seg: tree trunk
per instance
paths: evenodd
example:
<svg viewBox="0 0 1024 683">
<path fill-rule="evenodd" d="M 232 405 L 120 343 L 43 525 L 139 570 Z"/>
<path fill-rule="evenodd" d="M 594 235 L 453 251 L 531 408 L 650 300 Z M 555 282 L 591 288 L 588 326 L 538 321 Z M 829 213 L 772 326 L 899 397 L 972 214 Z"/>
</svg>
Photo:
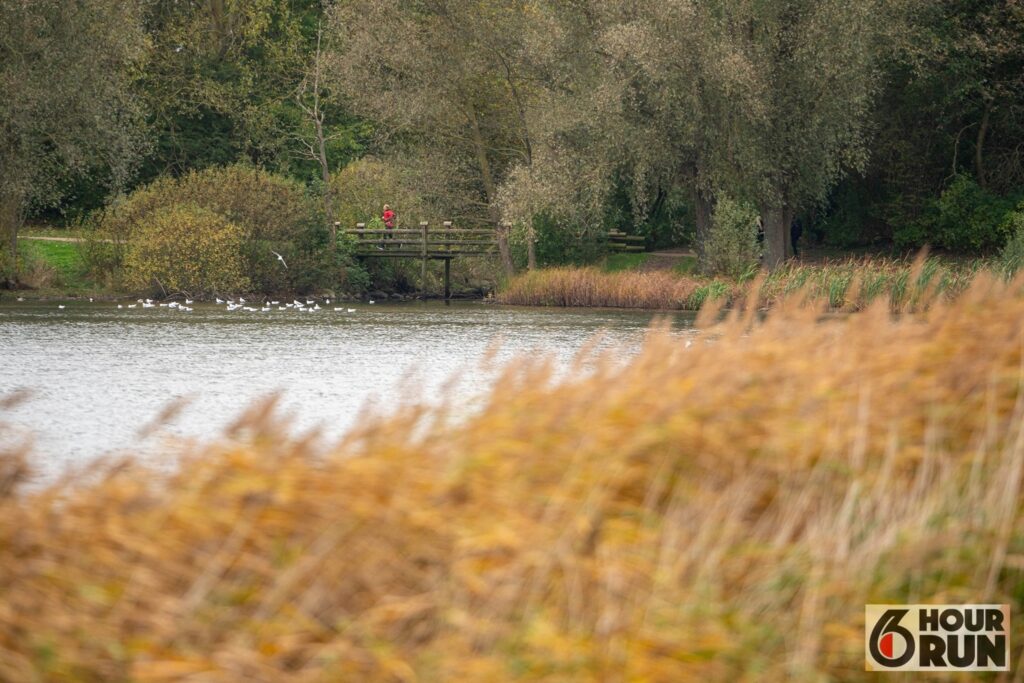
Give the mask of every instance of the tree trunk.
<svg viewBox="0 0 1024 683">
<path fill-rule="evenodd" d="M 21 201 L 15 194 L 0 196 L 0 229 L 7 238 L 7 248 L 11 255 L 11 260 L 16 268 L 17 262 L 17 253 L 18 233 L 20 226 Z"/>
<path fill-rule="evenodd" d="M 771 271 L 782 265 L 792 250 L 792 246 L 789 234 L 792 217 L 792 209 L 786 205 L 773 207 L 762 207 L 762 213 L 764 232 L 764 267 Z"/>
<path fill-rule="evenodd" d="M 986 185 L 986 180 L 984 166 L 984 155 L 983 153 L 985 140 L 988 132 L 993 105 L 991 98 L 986 98 L 986 103 L 976 140 L 975 153 L 975 171 L 978 185 L 984 188 Z"/>
<path fill-rule="evenodd" d="M 696 222 L 696 247 L 699 269 L 703 272 L 707 272 L 707 245 L 711 235 L 714 206 L 713 197 L 704 191 L 696 188 L 693 193 Z"/>
<path fill-rule="evenodd" d="M 536 235 L 532 223 L 528 226 L 527 235 L 527 266 L 529 270 L 534 270 L 537 268 L 535 243 L 536 241 Z"/>
<path fill-rule="evenodd" d="M 493 208 L 496 194 L 496 188 L 487 154 L 487 150 L 475 111 L 471 106 L 468 111 L 468 116 L 482 182 L 484 189 L 486 202 L 491 209 L 491 218 L 496 228 L 497 239 L 503 267 L 507 276 L 513 276 L 515 271 L 508 239 L 508 230 L 500 224 L 499 218 Z"/>
<path fill-rule="evenodd" d="M 330 249 L 333 251 L 336 247 L 337 241 L 337 233 L 334 220 L 333 201 L 331 190 L 331 178 L 326 149 L 326 142 L 323 130 L 322 120 L 316 119 L 316 131 L 318 142 L 318 161 L 321 167 L 323 187 L 323 200 L 325 216 L 328 226 L 331 239 Z"/>
</svg>

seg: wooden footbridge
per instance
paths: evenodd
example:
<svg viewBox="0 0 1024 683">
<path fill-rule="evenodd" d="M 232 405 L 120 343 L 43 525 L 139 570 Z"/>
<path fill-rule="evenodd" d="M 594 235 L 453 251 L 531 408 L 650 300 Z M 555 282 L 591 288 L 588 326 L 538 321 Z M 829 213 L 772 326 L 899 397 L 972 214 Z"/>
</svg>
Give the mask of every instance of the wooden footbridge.
<svg viewBox="0 0 1024 683">
<path fill-rule="evenodd" d="M 425 297 L 427 264 L 431 259 L 444 261 L 444 300 L 451 299 L 450 274 L 452 259 L 462 256 L 488 256 L 498 253 L 498 238 L 494 229 L 474 229 L 454 228 L 452 221 L 444 221 L 439 229 L 431 229 L 429 222 L 421 222 L 417 229 L 368 229 L 365 223 L 357 223 L 355 228 L 342 231 L 346 235 L 354 239 L 355 254 L 362 258 L 408 258 L 421 260 L 421 292 Z M 613 229 L 605 238 L 608 248 L 613 251 L 628 252 L 641 252 L 645 250 L 643 236 L 631 236 Z"/>
<path fill-rule="evenodd" d="M 357 256 L 364 258 L 408 258 L 421 260 L 421 288 L 425 296 L 427 263 L 431 260 L 444 261 L 444 300 L 451 299 L 450 274 L 452 259 L 462 256 L 485 256 L 497 253 L 498 245 L 496 232 L 492 229 L 473 229 L 455 228 L 451 221 L 444 221 L 440 229 L 431 229 L 429 222 L 421 222 L 418 229 L 367 229 L 365 223 L 357 223 L 355 229 L 344 230 L 344 234 L 354 238 Z"/>
</svg>

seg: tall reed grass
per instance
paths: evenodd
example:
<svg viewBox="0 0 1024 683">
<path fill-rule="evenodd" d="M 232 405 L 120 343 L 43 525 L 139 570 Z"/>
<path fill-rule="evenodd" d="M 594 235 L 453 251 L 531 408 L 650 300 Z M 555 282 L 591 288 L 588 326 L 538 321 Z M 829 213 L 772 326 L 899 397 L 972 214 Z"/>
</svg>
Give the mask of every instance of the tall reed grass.
<svg viewBox="0 0 1024 683">
<path fill-rule="evenodd" d="M 515 305 L 643 308 L 665 310 L 697 310 L 709 299 L 721 299 L 730 304 L 746 298 L 750 287 L 757 281 L 759 305 L 766 307 L 798 291 L 812 299 L 826 302 L 831 310 L 858 310 L 879 299 L 888 300 L 893 310 L 913 309 L 918 300 L 930 302 L 954 297 L 963 291 L 984 264 L 980 262 L 961 264 L 921 256 L 918 260 L 877 258 L 851 259 L 812 265 L 792 264 L 773 272 L 766 279 L 757 279 L 753 271 L 737 280 L 703 279 L 666 272 L 626 272 L 606 273 L 594 268 L 555 268 L 526 273 L 512 280 L 498 295 L 498 302 Z"/>
<path fill-rule="evenodd" d="M 582 353 L 575 373 L 555 382 L 549 361 L 526 357 L 505 367 L 481 411 L 455 420 L 459 404 L 409 409 L 368 422 L 326 453 L 283 429 L 270 403 L 252 408 L 222 440 L 192 450 L 172 472 L 131 460 L 105 466 L 85 480 L 24 489 L 26 453 L 12 449 L 0 458 L 0 679 L 14 681 L 694 681 L 864 680 L 863 609 L 864 603 L 1009 602 L 1018 610 L 1024 597 L 1024 522 L 1020 500 L 1024 461 L 1024 278 L 1011 285 L 981 273 L 955 301 L 937 301 L 919 315 L 893 317 L 884 299 L 851 316 L 821 318 L 822 307 L 787 299 L 764 317 L 753 294 L 723 317 L 711 306 L 699 316 L 700 334 L 691 345 L 656 327 L 631 361 L 611 353 Z M 1013 661 L 1024 655 L 1024 630 L 1014 619 Z"/>
</svg>

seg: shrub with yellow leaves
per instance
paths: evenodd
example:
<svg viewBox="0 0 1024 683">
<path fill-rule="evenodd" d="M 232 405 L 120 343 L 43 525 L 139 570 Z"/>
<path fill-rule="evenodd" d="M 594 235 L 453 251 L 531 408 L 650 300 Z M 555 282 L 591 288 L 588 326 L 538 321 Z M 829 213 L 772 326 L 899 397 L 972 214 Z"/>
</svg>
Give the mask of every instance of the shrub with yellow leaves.
<svg viewBox="0 0 1024 683">
<path fill-rule="evenodd" d="M 467 413 L 452 401 L 368 420 L 330 449 L 285 433 L 270 403 L 254 407 L 219 441 L 190 451 L 171 472 L 131 459 L 99 469 L 86 479 L 26 490 L 13 475 L 0 500 L 0 679 L 16 681 L 696 681 L 869 680 L 863 664 L 864 603 L 1009 602 L 1018 610 L 1024 593 L 1024 519 L 1021 505 L 1024 453 L 1024 277 L 1010 284 L 981 273 L 960 298 L 894 317 L 883 300 L 847 317 L 822 316 L 823 305 L 789 300 L 762 316 L 754 294 L 726 315 L 708 308 L 692 345 L 656 326 L 635 355 L 585 352 L 570 375 L 554 381 L 550 361 L 525 358 L 507 365 L 481 407 Z M 1015 618 L 1011 662 L 1024 654 L 1024 630 Z M 22 454 L 12 453 L 3 471 L 20 472 Z"/>
<path fill-rule="evenodd" d="M 135 290 L 162 290 L 165 294 L 173 292 L 187 292 L 194 295 L 216 292 L 244 291 L 248 286 L 242 256 L 244 233 L 241 228 L 214 213 L 193 205 L 183 205 L 157 210 L 137 232 L 136 237 L 129 245 L 125 257 L 126 283 Z"/>
<path fill-rule="evenodd" d="M 116 202 L 95 217 L 94 230 L 88 233 L 84 246 L 86 261 L 97 278 L 116 281 L 127 264 L 129 250 L 141 248 L 137 243 L 152 234 L 151 222 L 162 212 L 193 206 L 215 214 L 243 231 L 242 257 L 248 286 L 265 293 L 299 288 L 301 284 L 289 269 L 282 268 L 273 251 L 283 254 L 288 263 L 304 266 L 295 270 L 314 270 L 309 253 L 323 237 L 314 234 L 318 228 L 317 210 L 302 184 L 243 164 L 192 171 L 179 178 L 161 177 Z M 131 288 L 137 284 L 137 279 L 129 277 L 121 285 Z"/>
</svg>

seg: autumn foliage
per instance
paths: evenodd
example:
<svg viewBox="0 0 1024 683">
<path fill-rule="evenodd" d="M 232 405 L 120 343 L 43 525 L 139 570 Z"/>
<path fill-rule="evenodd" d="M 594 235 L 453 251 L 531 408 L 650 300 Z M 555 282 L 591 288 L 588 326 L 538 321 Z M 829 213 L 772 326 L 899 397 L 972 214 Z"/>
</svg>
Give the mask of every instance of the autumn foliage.
<svg viewBox="0 0 1024 683">
<path fill-rule="evenodd" d="M 250 283 L 245 273 L 242 251 L 245 234 L 243 229 L 212 212 L 193 205 L 185 205 L 155 211 L 136 232 L 127 249 L 124 265 L 127 285 L 135 291 L 156 290 L 166 293 L 185 292 L 193 294 L 220 292 L 246 291 Z"/>
<path fill-rule="evenodd" d="M 125 276 L 122 284 L 133 290 L 155 288 L 154 282 L 139 277 L 138 263 L 130 260 L 140 252 L 159 251 L 164 246 L 141 244 L 159 233 L 173 233 L 175 226 L 166 222 L 167 214 L 194 215 L 198 209 L 238 228 L 241 240 L 237 250 L 230 250 L 230 259 L 219 264 L 224 271 L 234 271 L 235 251 L 240 251 L 246 287 L 265 292 L 293 289 L 299 285 L 273 254 L 275 250 L 305 271 L 315 267 L 302 257 L 302 243 L 308 240 L 308 232 L 317 220 L 316 210 L 301 184 L 246 165 L 239 164 L 227 167 L 214 167 L 177 178 L 163 177 L 140 189 L 105 210 L 97 219 L 97 228 L 85 246 L 87 259 L 97 275 Z M 245 289 L 224 289 L 222 281 L 192 282 L 195 294 L 217 290 L 235 292 Z M 186 243 L 198 237 L 187 222 L 180 225 L 181 237 Z M 203 270 L 213 264 L 214 254 L 204 257 L 205 265 L 190 263 L 186 267 Z M 154 226 L 157 221 L 165 221 L 161 227 Z"/>
<path fill-rule="evenodd" d="M 821 318 L 822 307 L 788 299 L 763 317 L 753 296 L 724 317 L 709 308 L 693 333 L 657 326 L 636 352 L 583 352 L 569 376 L 555 381 L 550 361 L 526 357 L 508 365 L 476 411 L 451 399 L 436 408 L 410 408 L 371 420 L 329 449 L 285 432 L 270 404 L 254 407 L 222 440 L 189 450 L 175 469 L 130 460 L 102 467 L 74 481 L 24 488 L 26 453 L 9 449 L 0 464 L 0 679 L 86 681 L 645 681 L 864 680 L 863 607 L 865 603 L 1008 602 L 1020 609 L 1024 545 L 1020 495 L 1024 466 L 1024 279 L 1010 284 L 981 273 L 959 299 L 935 302 L 918 315 L 892 316 L 884 299 L 850 316 Z M 1018 661 L 1024 640 L 1016 619 L 1011 661 Z"/>
</svg>

